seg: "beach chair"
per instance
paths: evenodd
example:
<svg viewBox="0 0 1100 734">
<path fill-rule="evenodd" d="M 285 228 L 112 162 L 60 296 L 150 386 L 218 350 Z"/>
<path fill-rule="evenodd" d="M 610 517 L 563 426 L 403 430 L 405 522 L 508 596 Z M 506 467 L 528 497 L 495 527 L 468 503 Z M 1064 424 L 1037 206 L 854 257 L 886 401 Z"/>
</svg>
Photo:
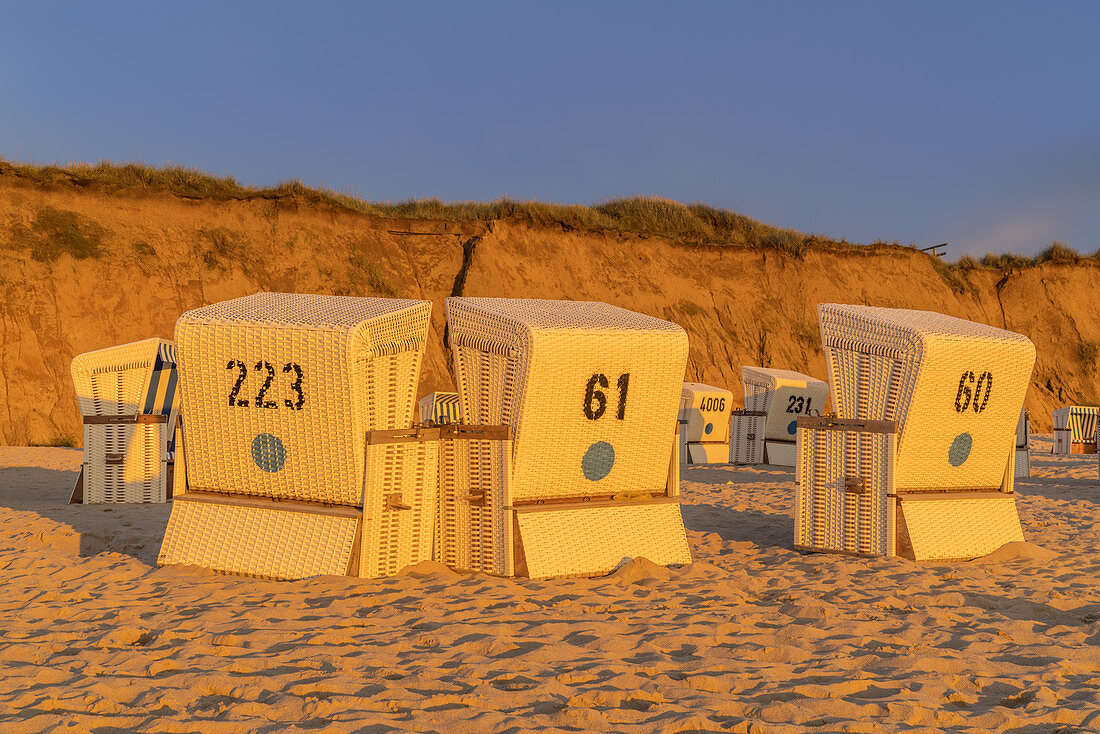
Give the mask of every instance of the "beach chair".
<svg viewBox="0 0 1100 734">
<path fill-rule="evenodd" d="M 1100 408 L 1084 406 L 1067 406 L 1053 411 L 1053 422 L 1055 438 L 1053 453 L 1065 455 L 1074 454 L 1092 454 L 1097 452 L 1096 435 Z"/>
<path fill-rule="evenodd" d="M 1030 452 L 1029 445 L 1030 423 L 1029 413 L 1025 406 L 1021 411 L 1017 426 L 1015 448 L 1014 478 L 1030 478 Z"/>
<path fill-rule="evenodd" d="M 451 424 L 462 423 L 459 406 L 459 397 L 457 393 L 445 392 L 434 392 L 421 398 L 418 404 L 420 423 Z"/>
<path fill-rule="evenodd" d="M 795 542 L 798 549 L 934 560 L 968 559 L 987 554 L 1006 543 L 1023 539 L 1014 499 L 1014 435 L 1035 358 L 1035 347 L 1026 336 L 933 312 L 828 304 L 818 307 L 837 417 L 799 418 Z"/>
<path fill-rule="evenodd" d="M 764 457 L 764 430 L 767 414 L 762 411 L 740 410 L 732 410 L 731 415 L 730 428 L 729 463 L 741 465 L 754 465 L 763 463 Z"/>
<path fill-rule="evenodd" d="M 176 497 L 159 557 L 160 565 L 189 564 L 237 574 L 284 579 L 326 574 L 372 577 L 396 573 L 401 567 L 431 558 L 439 448 L 426 440 L 367 443 L 369 431 L 411 429 L 419 372 L 427 336 L 431 304 L 426 301 L 262 293 L 185 312 L 176 323 L 180 376 L 187 427 L 187 493 Z"/>
<path fill-rule="evenodd" d="M 437 558 L 452 567 L 536 578 L 597 575 L 610 572 L 627 558 L 643 556 L 656 564 L 690 563 L 691 558 L 679 506 L 677 415 L 688 349 L 686 332 L 675 324 L 601 303 L 487 298 L 451 298 L 446 301 L 448 328 L 463 419 L 471 424 L 509 426 L 510 440 L 469 440 L 452 442 L 453 455 L 444 459 L 446 478 L 441 488 L 444 518 Z"/>
<path fill-rule="evenodd" d="M 730 459 L 729 431 L 732 406 L 732 391 L 699 383 L 684 383 L 682 388 L 679 414 L 680 432 L 680 460 L 682 464 L 691 465 L 715 463 L 728 463 Z"/>
<path fill-rule="evenodd" d="M 796 419 L 800 416 L 814 416 L 823 414 L 829 395 L 829 387 L 826 382 L 794 371 L 750 366 L 741 366 L 746 411 L 765 412 L 764 445 L 763 464 L 794 467 L 796 462 Z"/>
<path fill-rule="evenodd" d="M 84 427 L 84 461 L 69 503 L 142 503 L 165 502 L 171 495 L 170 476 L 175 448 L 178 416 L 177 381 L 173 344 L 158 337 L 81 354 L 72 360 L 71 371 Z"/>
</svg>

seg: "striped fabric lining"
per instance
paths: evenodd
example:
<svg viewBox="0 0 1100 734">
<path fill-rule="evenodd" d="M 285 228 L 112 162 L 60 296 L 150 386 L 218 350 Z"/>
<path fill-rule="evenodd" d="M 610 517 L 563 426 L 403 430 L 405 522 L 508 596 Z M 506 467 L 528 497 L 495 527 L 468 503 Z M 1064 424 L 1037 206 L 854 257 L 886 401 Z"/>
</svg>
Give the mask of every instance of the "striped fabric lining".
<svg viewBox="0 0 1100 734">
<path fill-rule="evenodd" d="M 1065 424 L 1060 426 L 1057 414 L 1055 418 L 1055 428 L 1068 428 L 1071 432 L 1071 441 L 1077 443 L 1091 443 L 1095 440 L 1097 429 L 1097 420 L 1100 408 L 1080 406 L 1070 406 Z"/>
<path fill-rule="evenodd" d="M 159 347 L 151 373 L 148 388 L 146 392 L 146 401 L 142 413 L 148 415 L 168 415 L 168 461 L 174 460 L 175 440 L 175 426 L 178 418 L 179 402 L 177 398 L 177 388 L 178 374 L 176 368 L 175 346 L 170 343 L 162 343 Z"/>
<path fill-rule="evenodd" d="M 461 423 L 459 397 L 457 393 L 436 392 L 424 397 L 420 401 L 421 421 L 431 420 L 436 423 Z"/>
</svg>

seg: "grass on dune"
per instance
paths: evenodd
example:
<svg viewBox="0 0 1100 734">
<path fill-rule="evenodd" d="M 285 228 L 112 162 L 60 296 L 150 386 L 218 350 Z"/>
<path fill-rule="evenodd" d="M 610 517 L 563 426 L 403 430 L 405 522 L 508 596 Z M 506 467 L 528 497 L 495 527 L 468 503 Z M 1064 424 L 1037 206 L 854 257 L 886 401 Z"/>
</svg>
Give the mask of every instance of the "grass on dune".
<svg viewBox="0 0 1100 734">
<path fill-rule="evenodd" d="M 434 197 L 396 202 L 373 202 L 326 188 L 309 187 L 298 180 L 283 181 L 271 187 L 244 186 L 233 177 L 214 175 L 183 166 L 153 166 L 137 163 L 73 163 L 62 165 L 42 165 L 10 162 L 0 157 L 0 175 L 45 186 L 60 185 L 111 190 L 136 190 L 168 193 L 184 198 L 215 201 L 268 199 L 287 200 L 306 205 L 321 205 L 385 217 L 456 221 L 482 221 L 514 219 L 571 229 L 605 231 L 664 238 L 683 245 L 739 246 L 780 250 L 801 258 L 810 248 L 842 248 L 853 252 L 896 247 L 915 248 L 895 241 L 875 240 L 868 248 L 834 238 L 771 225 L 730 210 L 713 207 L 703 203 L 685 204 L 664 198 L 640 196 L 614 199 L 592 205 L 568 205 L 504 198 L 490 202 L 463 201 L 446 203 Z M 965 287 L 960 277 L 976 269 L 1008 269 L 1043 263 L 1075 263 L 1100 261 L 1100 252 L 1085 257 L 1057 240 L 1033 258 L 1012 254 L 988 254 L 978 260 L 966 255 L 953 264 L 935 258 L 937 270 L 957 288 Z M 77 256 L 95 255 L 97 232 L 90 233 L 87 244 L 72 237 L 64 248 L 72 248 Z M 57 255 L 52 251 L 40 253 L 44 260 Z"/>
</svg>

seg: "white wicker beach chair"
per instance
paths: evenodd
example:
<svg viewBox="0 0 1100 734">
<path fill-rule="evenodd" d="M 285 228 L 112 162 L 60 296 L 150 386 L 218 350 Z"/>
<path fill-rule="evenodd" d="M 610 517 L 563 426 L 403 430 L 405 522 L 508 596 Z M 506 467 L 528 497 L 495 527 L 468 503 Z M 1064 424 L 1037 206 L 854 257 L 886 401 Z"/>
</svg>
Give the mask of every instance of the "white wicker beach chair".
<svg viewBox="0 0 1100 734">
<path fill-rule="evenodd" d="M 445 303 L 463 419 L 472 424 L 509 426 L 513 432 L 510 450 L 504 441 L 458 441 L 449 471 L 459 478 L 443 485 L 444 524 L 438 558 L 452 566 L 499 574 L 544 577 L 595 575 L 609 572 L 625 558 L 643 556 L 658 564 L 689 563 L 690 557 L 678 500 L 677 411 L 687 357 L 687 334 L 675 324 L 601 303 L 504 299 L 451 298 Z"/>
<path fill-rule="evenodd" d="M 447 392 L 434 392 L 421 398 L 418 404 L 419 417 L 422 423 L 432 422 L 438 424 L 454 424 L 461 423 L 461 413 L 459 405 L 459 397 L 457 393 Z"/>
<path fill-rule="evenodd" d="M 86 353 L 74 357 L 71 367 L 78 403 L 84 422 L 84 463 L 70 502 L 101 503 L 119 502 L 138 503 L 164 502 L 171 496 L 169 478 L 175 446 L 178 410 L 174 348 L 170 341 L 154 338 Z"/>
<path fill-rule="evenodd" d="M 1014 474 L 1014 478 L 1030 478 L 1030 451 L 1029 447 L 1030 419 L 1027 409 L 1022 407 L 1016 433 Z"/>
<path fill-rule="evenodd" d="M 730 459 L 729 431 L 732 406 L 732 391 L 699 383 L 684 383 L 681 394 L 679 418 L 680 426 L 680 462 L 689 465 L 716 463 L 728 463 Z"/>
<path fill-rule="evenodd" d="M 826 304 L 818 308 L 837 418 L 801 418 L 799 424 L 795 545 L 802 549 L 881 555 L 899 555 L 919 560 L 972 558 L 989 553 L 1005 543 L 1023 539 L 1013 494 L 1015 453 L 1014 435 L 1035 357 L 1034 345 L 1025 336 L 932 312 Z"/>
<path fill-rule="evenodd" d="M 764 430 L 767 414 L 762 411 L 740 410 L 733 410 L 731 414 L 730 429 L 730 446 L 729 463 L 744 465 L 754 465 L 763 463 L 764 457 Z"/>
<path fill-rule="evenodd" d="M 1053 411 L 1053 425 L 1056 439 L 1053 454 L 1091 454 L 1097 452 L 1096 435 L 1100 408 L 1085 406 L 1067 406 Z"/>
<path fill-rule="evenodd" d="M 412 423 L 416 389 L 432 305 L 425 301 L 262 293 L 185 312 L 175 326 L 187 429 L 187 494 L 176 497 L 159 558 L 161 565 L 192 564 L 226 572 L 273 578 L 294 578 L 322 574 L 374 576 L 393 574 L 405 565 L 429 559 L 435 512 L 434 482 L 423 482 L 420 477 L 435 476 L 438 448 L 420 442 L 367 444 L 367 432 L 378 429 L 407 429 Z"/>
<path fill-rule="evenodd" d="M 744 388 L 746 410 L 766 412 L 764 435 L 764 454 L 763 463 L 781 466 L 796 466 L 796 419 L 800 416 L 817 416 L 823 413 L 828 400 L 829 388 L 826 382 L 794 371 L 760 367 L 742 366 L 742 380 Z"/>
</svg>

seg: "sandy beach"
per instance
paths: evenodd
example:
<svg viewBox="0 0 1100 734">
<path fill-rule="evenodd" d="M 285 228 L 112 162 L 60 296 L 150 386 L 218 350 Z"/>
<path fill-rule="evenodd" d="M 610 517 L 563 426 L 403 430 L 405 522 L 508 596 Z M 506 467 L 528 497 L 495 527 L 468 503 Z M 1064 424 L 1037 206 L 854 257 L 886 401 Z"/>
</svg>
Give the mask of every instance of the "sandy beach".
<svg viewBox="0 0 1100 734">
<path fill-rule="evenodd" d="M 988 732 L 1100 732 L 1100 493 L 1096 456 L 1052 457 L 1050 436 L 1032 437 L 1033 477 L 1016 485 L 1026 543 L 976 561 L 947 565 L 799 553 L 792 549 L 793 469 L 714 466 L 683 471 L 683 511 L 695 563 L 665 570 L 638 558 L 607 578 L 535 582 L 456 573 L 429 562 L 382 581 L 326 577 L 293 582 L 270 582 L 154 565 L 170 506 L 67 506 L 81 458 L 80 449 L 0 447 L 0 601 L 4 632 L 0 646 L 0 730 L 91 732 L 479 731 Z"/>
</svg>

